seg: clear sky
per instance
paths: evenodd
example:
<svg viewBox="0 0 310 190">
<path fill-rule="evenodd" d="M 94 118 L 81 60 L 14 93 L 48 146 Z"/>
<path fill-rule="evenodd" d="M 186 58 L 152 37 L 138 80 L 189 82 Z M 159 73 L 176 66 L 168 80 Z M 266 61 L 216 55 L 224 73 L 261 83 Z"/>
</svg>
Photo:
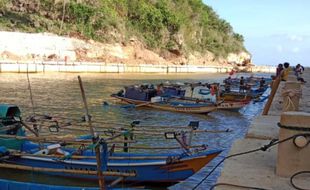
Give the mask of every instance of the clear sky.
<svg viewBox="0 0 310 190">
<path fill-rule="evenodd" d="M 253 63 L 259 65 L 277 65 L 278 63 L 289 62 L 293 66 L 299 63 L 305 66 L 310 66 L 310 0 L 203 0 L 204 3 L 212 7 L 219 16 L 229 22 L 233 27 L 235 32 L 242 34 L 245 39 L 245 45 L 247 49 L 253 56 Z"/>
</svg>

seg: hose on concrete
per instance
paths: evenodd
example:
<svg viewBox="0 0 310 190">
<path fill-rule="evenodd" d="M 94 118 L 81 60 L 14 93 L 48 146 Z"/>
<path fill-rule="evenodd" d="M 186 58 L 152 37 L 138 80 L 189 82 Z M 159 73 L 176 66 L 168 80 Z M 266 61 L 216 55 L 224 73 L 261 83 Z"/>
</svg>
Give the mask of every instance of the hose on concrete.
<svg viewBox="0 0 310 190">
<path fill-rule="evenodd" d="M 290 177 L 290 182 L 293 187 L 298 190 L 310 190 L 310 189 L 300 188 L 302 187 L 297 186 L 294 182 L 294 178 L 299 175 L 306 174 L 310 174 L 310 171 L 302 171 L 298 172 L 294 174 Z"/>
</svg>

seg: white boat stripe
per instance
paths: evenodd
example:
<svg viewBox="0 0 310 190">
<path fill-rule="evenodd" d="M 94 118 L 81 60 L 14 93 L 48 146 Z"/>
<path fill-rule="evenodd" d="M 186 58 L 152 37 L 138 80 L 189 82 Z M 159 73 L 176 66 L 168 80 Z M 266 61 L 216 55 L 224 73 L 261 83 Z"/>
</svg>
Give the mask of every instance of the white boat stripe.
<svg viewBox="0 0 310 190">
<path fill-rule="evenodd" d="M 158 162 L 153 162 L 135 163 L 109 163 L 106 165 L 111 166 L 140 166 L 157 165 L 165 165 L 166 163 L 166 161 L 156 161 Z M 62 160 L 61 162 L 69 164 L 76 164 L 92 166 L 96 166 L 98 164 L 95 162 L 89 162 L 66 160 Z M 21 156 L 21 158 L 25 159 L 36 160 L 50 162 L 59 162 L 59 161 L 48 158 L 43 158 L 28 156 Z"/>
</svg>

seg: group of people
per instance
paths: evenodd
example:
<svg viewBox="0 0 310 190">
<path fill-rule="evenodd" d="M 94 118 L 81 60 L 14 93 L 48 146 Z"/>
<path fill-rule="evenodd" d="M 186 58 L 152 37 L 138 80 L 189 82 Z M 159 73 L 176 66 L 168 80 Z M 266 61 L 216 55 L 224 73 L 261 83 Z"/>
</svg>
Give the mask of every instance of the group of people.
<svg viewBox="0 0 310 190">
<path fill-rule="evenodd" d="M 283 81 L 286 81 L 288 78 L 289 72 L 291 71 L 290 64 L 287 62 L 283 63 L 282 65 L 282 63 L 278 64 L 278 66 L 276 72 L 276 77 L 281 77 L 282 82 Z M 303 73 L 305 69 L 304 68 L 301 64 L 297 64 L 295 68 L 293 68 L 294 73 L 297 78 L 297 80 L 304 83 L 306 82 L 302 76 Z"/>
<path fill-rule="evenodd" d="M 247 92 L 251 90 L 251 85 L 247 84 L 244 77 L 242 76 L 241 75 L 239 82 L 239 92 Z M 233 81 L 231 77 L 230 76 L 223 81 L 225 90 L 225 92 L 230 92 L 231 90 L 231 86 L 233 85 Z M 261 89 L 265 88 L 266 82 L 263 76 L 261 79 L 260 77 L 259 84 L 259 88 Z M 251 77 L 248 78 L 251 79 Z"/>
</svg>

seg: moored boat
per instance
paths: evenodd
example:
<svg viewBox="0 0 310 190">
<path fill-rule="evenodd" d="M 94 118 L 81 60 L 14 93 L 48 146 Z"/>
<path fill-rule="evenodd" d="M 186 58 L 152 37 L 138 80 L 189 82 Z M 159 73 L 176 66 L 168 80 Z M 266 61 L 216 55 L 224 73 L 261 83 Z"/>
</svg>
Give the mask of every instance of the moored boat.
<svg viewBox="0 0 310 190">
<path fill-rule="evenodd" d="M 221 93 L 220 97 L 224 99 L 225 100 L 235 101 L 242 100 L 250 100 L 258 98 L 264 94 L 268 88 L 268 86 L 264 86 L 263 88 L 257 88 L 249 90 L 243 91 L 236 90 L 232 90 L 228 91 L 222 90 Z"/>
<path fill-rule="evenodd" d="M 186 83 L 172 84 L 169 83 L 165 84 L 157 84 L 157 90 L 153 89 L 155 85 L 146 85 L 125 87 L 125 89 L 116 94 L 110 95 L 128 104 L 136 105 L 136 107 L 142 106 L 165 110 L 170 111 L 190 113 L 207 113 L 215 110 L 215 106 L 217 110 L 218 109 L 236 111 L 244 107 L 251 101 L 251 97 L 246 94 L 231 92 L 228 93 L 221 90 L 219 84 Z M 151 89 L 147 87 L 152 86 Z"/>
<path fill-rule="evenodd" d="M 146 101 L 136 100 L 124 97 L 125 96 L 120 96 L 113 94 L 111 96 L 120 100 L 125 103 L 132 104 L 136 105 L 136 107 L 143 107 L 141 106 L 149 107 L 162 110 L 169 111 L 187 113 L 202 114 L 206 114 L 216 110 L 218 108 L 214 105 L 209 103 L 195 103 L 190 101 L 184 102 L 181 101 L 177 99 L 173 101 L 170 100 L 169 102 L 164 101 L 156 102 Z"/>
<path fill-rule="evenodd" d="M 178 97 L 178 99 L 184 99 L 188 101 L 197 102 L 211 102 L 217 105 L 217 109 L 223 110 L 227 110 L 236 111 L 242 108 L 250 103 L 251 99 L 251 98 L 246 96 L 246 95 L 237 94 L 233 94 L 230 97 L 223 93 L 219 87 L 219 84 L 213 84 L 191 83 L 193 84 L 186 83 L 188 84 L 183 84 L 181 87 L 182 90 L 186 90 L 183 97 Z"/>
<path fill-rule="evenodd" d="M 106 181 L 117 181 L 145 183 L 145 182 L 160 183 L 164 182 L 171 183 L 175 183 L 185 179 L 197 172 L 214 158 L 221 153 L 221 150 L 211 150 L 199 149 L 191 150 L 187 148 L 180 153 L 155 154 L 139 153 L 117 153 L 112 150 L 108 151 L 106 142 L 102 139 L 98 138 L 95 144 L 90 144 L 80 139 L 75 139 L 74 146 L 70 146 L 70 142 L 66 141 L 61 141 L 52 144 L 48 137 L 30 136 L 26 135 L 25 129 L 26 125 L 20 120 L 20 111 L 18 107 L 14 105 L 0 105 L 0 169 L 3 168 L 18 170 L 25 170 L 42 173 L 50 175 L 87 180 L 98 180 L 97 169 L 98 160 L 96 160 L 96 154 L 93 150 L 100 145 L 101 164 L 103 173 Z M 78 144 L 80 145 L 77 149 Z"/>
<path fill-rule="evenodd" d="M 229 97 L 220 92 L 219 84 L 213 84 L 203 85 L 199 84 L 197 85 L 191 85 L 191 87 L 186 87 L 185 86 L 186 90 L 185 98 L 190 98 L 194 101 L 201 101 L 199 102 L 210 101 L 216 103 L 217 107 L 217 109 L 223 110 L 227 110 L 236 111 L 242 108 L 248 104 L 252 100 L 246 96 L 241 95 L 239 94 L 236 96 Z"/>
<path fill-rule="evenodd" d="M 111 96 L 122 101 L 124 103 L 136 105 L 136 107 L 149 107 L 162 110 L 169 111 L 186 113 L 205 114 L 216 110 L 217 108 L 215 104 L 211 102 L 202 102 L 179 98 L 184 96 L 185 91 L 181 89 L 173 88 L 167 88 L 160 91 L 153 88 L 146 88 L 139 86 L 130 86 L 125 88 L 125 90 L 120 92 L 116 94 L 112 94 Z"/>
<path fill-rule="evenodd" d="M 268 89 L 270 84 L 272 81 L 272 79 L 267 79 L 263 77 L 256 77 L 250 76 L 252 77 L 231 78 L 231 77 L 226 78 L 223 82 L 225 84 L 221 86 L 221 96 L 224 98 L 231 100 L 237 97 L 242 97 L 242 96 L 246 98 L 255 99 L 261 96 Z"/>
</svg>

